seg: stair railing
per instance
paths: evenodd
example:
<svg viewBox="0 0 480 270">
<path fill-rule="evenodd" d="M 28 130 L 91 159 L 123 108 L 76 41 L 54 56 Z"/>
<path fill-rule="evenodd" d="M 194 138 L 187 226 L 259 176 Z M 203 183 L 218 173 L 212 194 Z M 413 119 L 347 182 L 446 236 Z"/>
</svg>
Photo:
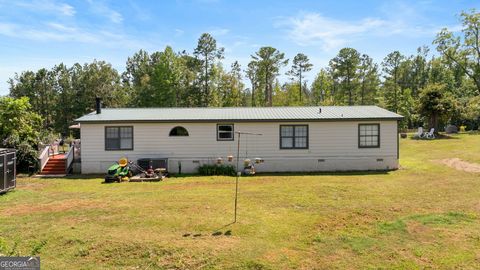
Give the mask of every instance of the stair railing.
<svg viewBox="0 0 480 270">
<path fill-rule="evenodd" d="M 65 156 L 65 161 L 66 159 L 65 166 L 65 173 L 69 173 L 68 172 L 73 163 L 74 157 L 74 147 L 75 146 L 71 145 L 66 155 Z"/>
<path fill-rule="evenodd" d="M 49 156 L 50 150 L 50 145 L 46 145 L 44 149 L 42 151 L 38 159 L 40 164 L 40 171 L 42 171 L 47 163 L 49 159 L 50 155 Z"/>
</svg>

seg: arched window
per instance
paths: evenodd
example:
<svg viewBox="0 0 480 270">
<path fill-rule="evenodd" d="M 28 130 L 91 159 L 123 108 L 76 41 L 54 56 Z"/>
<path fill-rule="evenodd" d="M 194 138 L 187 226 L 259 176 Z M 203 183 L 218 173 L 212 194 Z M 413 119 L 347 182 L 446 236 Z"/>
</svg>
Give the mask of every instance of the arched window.
<svg viewBox="0 0 480 270">
<path fill-rule="evenodd" d="M 169 134 L 169 136 L 189 136 L 189 134 L 187 130 L 183 127 L 179 126 L 175 126 L 177 127 L 172 128 Z"/>
</svg>

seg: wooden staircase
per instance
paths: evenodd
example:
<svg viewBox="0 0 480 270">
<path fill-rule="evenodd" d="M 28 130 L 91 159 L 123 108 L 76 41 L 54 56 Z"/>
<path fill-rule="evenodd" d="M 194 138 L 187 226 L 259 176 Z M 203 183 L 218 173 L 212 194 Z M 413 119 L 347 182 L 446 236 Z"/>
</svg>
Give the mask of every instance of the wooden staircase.
<svg viewBox="0 0 480 270">
<path fill-rule="evenodd" d="M 63 175 L 67 174 L 66 169 L 66 163 L 67 161 L 64 154 L 57 154 L 59 155 L 51 156 L 44 167 L 40 173 L 40 175 Z"/>
</svg>

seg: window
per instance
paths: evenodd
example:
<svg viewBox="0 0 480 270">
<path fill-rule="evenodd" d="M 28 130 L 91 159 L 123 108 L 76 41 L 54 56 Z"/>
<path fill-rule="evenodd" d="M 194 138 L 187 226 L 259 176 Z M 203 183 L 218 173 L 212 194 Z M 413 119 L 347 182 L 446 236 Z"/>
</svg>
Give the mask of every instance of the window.
<svg viewBox="0 0 480 270">
<path fill-rule="evenodd" d="M 232 124 L 218 124 L 217 127 L 217 140 L 220 141 L 233 141 L 234 139 L 234 125 Z"/>
<path fill-rule="evenodd" d="M 133 127 L 105 127 L 105 150 L 133 150 Z"/>
<path fill-rule="evenodd" d="M 379 148 L 380 146 L 380 125 L 378 124 L 359 124 L 359 148 Z"/>
<path fill-rule="evenodd" d="M 187 130 L 183 127 L 179 126 L 172 128 L 169 134 L 169 136 L 189 136 L 189 134 Z"/>
<path fill-rule="evenodd" d="M 280 149 L 308 149 L 308 125 L 280 125 Z"/>
</svg>

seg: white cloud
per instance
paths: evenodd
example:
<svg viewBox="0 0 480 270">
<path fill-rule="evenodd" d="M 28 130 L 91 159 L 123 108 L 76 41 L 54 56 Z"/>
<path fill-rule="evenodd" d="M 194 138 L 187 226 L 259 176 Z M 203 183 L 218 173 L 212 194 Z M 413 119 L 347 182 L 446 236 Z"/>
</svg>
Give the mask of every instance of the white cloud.
<svg viewBox="0 0 480 270">
<path fill-rule="evenodd" d="M 96 44 L 108 47 L 109 46 L 120 46 L 137 50 L 142 48 L 151 47 L 150 43 L 139 41 L 135 38 L 129 36 L 122 33 L 117 33 L 104 30 L 93 30 L 85 29 L 69 26 L 55 22 L 50 22 L 46 23 L 42 26 L 36 27 L 10 23 L 4 23 L 0 22 L 0 35 L 16 38 L 44 42 L 76 42 L 92 44 Z"/>
<path fill-rule="evenodd" d="M 99 42 L 99 39 L 94 34 L 74 28 L 70 27 L 57 23 L 46 23 L 45 26 L 47 27 L 41 27 L 37 28 L 24 26 L 19 24 L 5 23 L 0 23 L 0 35 L 8 36 L 9 37 L 25 39 L 37 41 L 59 41 L 63 42 L 68 41 L 73 41 L 87 43 Z"/>
<path fill-rule="evenodd" d="M 87 0 L 93 12 L 105 17 L 111 21 L 112 22 L 117 24 L 122 22 L 123 20 L 123 16 L 118 12 L 112 9 L 106 5 L 106 4 L 101 1 L 95 0 Z"/>
<path fill-rule="evenodd" d="M 179 37 L 183 35 L 184 34 L 184 30 L 180 29 L 175 29 L 175 37 Z"/>
<path fill-rule="evenodd" d="M 76 28 L 63 25 L 63 24 L 52 22 L 47 23 L 45 24 L 53 29 L 64 32 L 76 32 L 77 30 Z"/>
<path fill-rule="evenodd" d="M 35 11 L 43 12 L 47 12 L 56 14 L 60 14 L 64 16 L 74 16 L 76 12 L 75 8 L 68 4 L 62 2 L 58 2 L 53 0 L 36 0 L 28 2 L 20 1 L 12 1 L 16 6 L 24 8 Z"/>
<path fill-rule="evenodd" d="M 321 45 L 325 51 L 337 48 L 344 45 L 350 38 L 373 31 L 383 26 L 387 23 L 383 20 L 372 18 L 368 18 L 355 22 L 348 22 L 325 17 L 317 13 L 306 13 L 295 17 L 288 18 L 285 23 L 276 24 L 279 26 L 285 26 L 287 29 L 288 37 L 298 44 L 303 46 L 314 45 Z"/>
<path fill-rule="evenodd" d="M 223 36 L 229 33 L 230 31 L 229 29 L 223 28 L 213 28 L 208 31 L 207 32 L 211 34 L 211 35 L 215 37 L 222 36 Z"/>
<path fill-rule="evenodd" d="M 407 37 L 433 36 L 444 26 L 433 25 L 426 23 L 421 24 L 408 18 L 415 17 L 410 13 L 413 11 L 409 10 L 408 16 L 397 16 L 386 19 L 375 17 L 369 17 L 354 21 L 340 20 L 327 17 L 317 13 L 302 13 L 296 16 L 281 18 L 275 26 L 286 30 L 289 39 L 302 46 L 320 45 L 323 50 L 328 51 L 335 50 L 346 45 L 350 42 L 357 39 L 375 37 L 386 37 L 394 35 L 401 35 Z"/>
<path fill-rule="evenodd" d="M 59 11 L 64 15 L 69 16 L 73 16 L 75 13 L 75 9 L 71 6 L 67 4 L 60 4 L 62 5 L 58 6 Z"/>
</svg>

